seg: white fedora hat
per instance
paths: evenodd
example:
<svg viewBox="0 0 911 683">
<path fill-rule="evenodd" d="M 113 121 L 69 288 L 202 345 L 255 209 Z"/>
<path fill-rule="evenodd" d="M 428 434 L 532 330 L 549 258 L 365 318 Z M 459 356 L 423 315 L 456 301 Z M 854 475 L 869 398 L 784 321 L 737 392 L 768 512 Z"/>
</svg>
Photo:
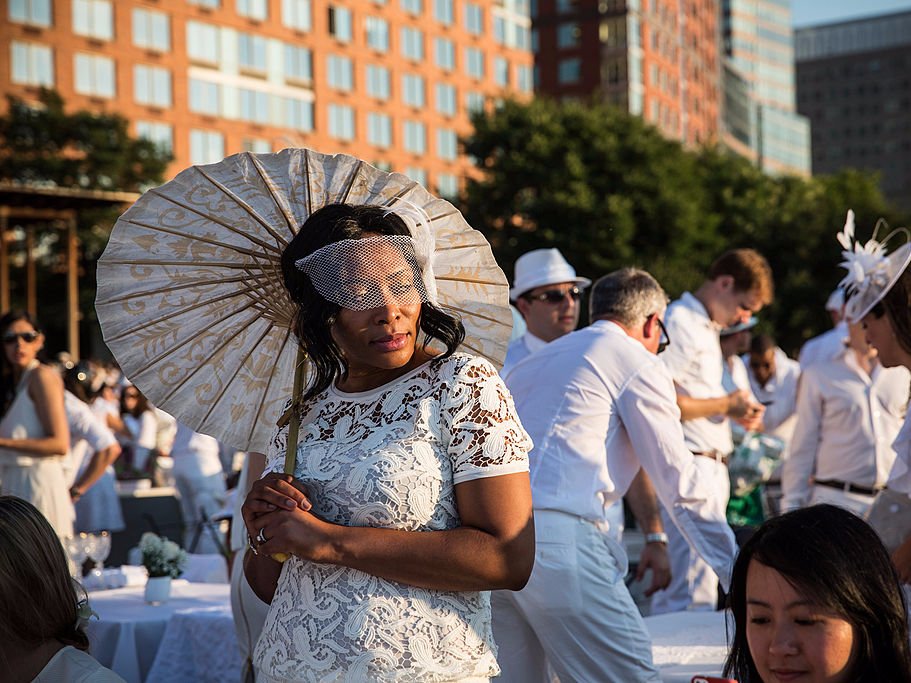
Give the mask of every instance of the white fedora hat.
<svg viewBox="0 0 911 683">
<path fill-rule="evenodd" d="M 587 287 L 592 283 L 589 279 L 577 276 L 574 269 L 556 248 L 550 248 L 530 251 L 518 258 L 515 264 L 515 276 L 514 285 L 510 292 L 510 299 L 514 301 L 523 294 L 531 290 L 542 286 L 567 282 L 573 282 L 583 289 Z"/>
</svg>

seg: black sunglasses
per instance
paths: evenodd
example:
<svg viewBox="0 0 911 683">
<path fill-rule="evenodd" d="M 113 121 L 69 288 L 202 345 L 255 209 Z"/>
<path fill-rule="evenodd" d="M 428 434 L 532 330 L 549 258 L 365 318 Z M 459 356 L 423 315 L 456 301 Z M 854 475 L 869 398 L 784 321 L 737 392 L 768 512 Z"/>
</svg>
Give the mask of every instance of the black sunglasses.
<svg viewBox="0 0 911 683">
<path fill-rule="evenodd" d="M 14 344 L 18 339 L 22 339 L 25 343 L 33 343 L 39 338 L 40 334 L 37 332 L 7 332 L 2 337 L 2 342 L 6 344 Z"/>
<path fill-rule="evenodd" d="M 657 348 L 657 354 L 660 354 L 667 349 L 671 342 L 665 326 L 660 318 L 659 319 L 656 314 L 656 321 L 660 329 L 662 335 Z"/>
<path fill-rule="evenodd" d="M 545 302 L 552 304 L 557 304 L 562 302 L 568 295 L 572 300 L 577 301 L 581 298 L 582 290 L 577 287 L 572 287 L 566 291 L 554 290 L 547 290 L 538 294 L 533 295 L 529 294 L 523 297 L 530 300 Z"/>
</svg>

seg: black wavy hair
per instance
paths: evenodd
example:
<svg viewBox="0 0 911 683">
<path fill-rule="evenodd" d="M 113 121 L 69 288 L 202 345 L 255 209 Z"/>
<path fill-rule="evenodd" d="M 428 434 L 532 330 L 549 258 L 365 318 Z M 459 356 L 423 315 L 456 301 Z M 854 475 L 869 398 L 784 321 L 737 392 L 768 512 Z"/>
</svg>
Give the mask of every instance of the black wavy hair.
<svg viewBox="0 0 911 683">
<path fill-rule="evenodd" d="M 4 415 L 10 407 L 16 395 L 16 382 L 13 376 L 13 370 L 8 361 L 4 350 L 0 348 L 0 418 Z M 36 318 L 23 310 L 11 310 L 0 316 L 0 336 L 6 333 L 9 327 L 14 323 L 21 320 L 28 322 L 37 332 L 44 333 Z M 45 358 L 43 349 L 38 352 L 37 357 L 39 361 L 44 362 Z"/>
<path fill-rule="evenodd" d="M 853 626 L 855 641 L 855 657 L 850 680 L 854 683 L 908 683 L 911 679 L 911 657 L 905 599 L 897 573 L 883 544 L 870 526 L 851 512 L 832 505 L 822 504 L 790 512 L 766 521 L 742 547 L 734 565 L 729 600 L 734 619 L 734 636 L 723 674 L 744 683 L 762 683 L 747 642 L 747 606 L 746 587 L 749 565 L 754 560 L 778 572 L 801 593 L 814 603 L 840 616 Z"/>
<path fill-rule="evenodd" d="M 323 298 L 314 287 L 308 275 L 295 266 L 295 262 L 324 246 L 346 239 L 359 239 L 366 234 L 389 235 L 411 235 L 404 221 L 387 207 L 371 205 L 354 205 L 339 203 L 326 205 L 312 214 L 282 253 L 281 262 L 284 283 L 297 309 L 294 316 L 293 329 L 301 345 L 308 355 L 314 371 L 304 398 L 308 399 L 323 391 L 339 377 L 348 373 L 344 357 L 332 337 L 331 328 L 341 307 Z M 465 338 L 465 330 L 460 320 L 427 301 L 421 304 L 419 327 L 425 335 L 424 348 L 435 338 L 447 347 L 443 357 L 453 354 Z"/>
</svg>

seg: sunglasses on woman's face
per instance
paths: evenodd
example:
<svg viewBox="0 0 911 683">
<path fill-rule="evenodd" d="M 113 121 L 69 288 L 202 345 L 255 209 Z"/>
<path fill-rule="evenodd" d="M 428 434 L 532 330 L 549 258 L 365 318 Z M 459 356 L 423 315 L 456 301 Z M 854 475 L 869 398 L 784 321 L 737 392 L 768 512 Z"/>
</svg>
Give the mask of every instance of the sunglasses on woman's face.
<svg viewBox="0 0 911 683">
<path fill-rule="evenodd" d="M 18 339 L 22 339 L 25 343 L 33 343 L 39 338 L 40 334 L 37 332 L 8 332 L 2 335 L 2 340 L 4 344 L 14 344 Z"/>
</svg>

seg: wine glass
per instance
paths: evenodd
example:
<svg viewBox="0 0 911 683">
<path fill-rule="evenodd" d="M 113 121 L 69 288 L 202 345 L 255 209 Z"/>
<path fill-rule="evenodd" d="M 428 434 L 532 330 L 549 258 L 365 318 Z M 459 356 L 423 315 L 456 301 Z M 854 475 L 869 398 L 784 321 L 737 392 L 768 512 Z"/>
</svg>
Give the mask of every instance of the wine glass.
<svg viewBox="0 0 911 683">
<path fill-rule="evenodd" d="M 100 578 L 103 585 L 103 563 L 109 556 L 111 549 L 111 540 L 109 532 L 105 531 L 92 535 L 94 542 L 87 549 L 88 557 L 96 564 L 92 574 L 95 574 Z"/>
<path fill-rule="evenodd" d="M 81 534 L 78 536 L 64 538 L 65 548 L 70 559 L 73 571 L 73 577 L 78 581 L 82 581 L 82 568 L 86 558 L 85 540 L 80 537 L 85 535 Z"/>
</svg>

